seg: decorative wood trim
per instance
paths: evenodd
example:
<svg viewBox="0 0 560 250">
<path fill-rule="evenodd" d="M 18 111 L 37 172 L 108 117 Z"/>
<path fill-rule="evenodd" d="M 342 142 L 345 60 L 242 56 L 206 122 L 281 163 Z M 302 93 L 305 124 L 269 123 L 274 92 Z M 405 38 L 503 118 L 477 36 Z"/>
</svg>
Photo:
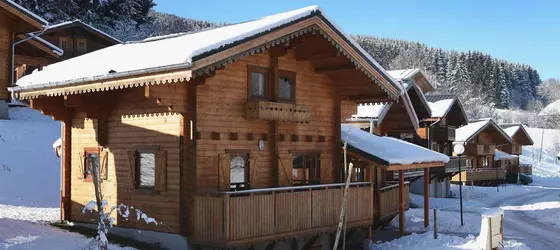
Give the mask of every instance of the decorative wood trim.
<svg viewBox="0 0 560 250">
<path fill-rule="evenodd" d="M 229 135 L 229 140 L 233 140 L 234 141 L 238 140 L 238 133 L 234 132 L 230 132 Z"/>
<path fill-rule="evenodd" d="M 305 138 L 306 142 L 313 142 L 313 136 L 309 135 L 308 135 L 305 137 L 306 139 Z"/>
<path fill-rule="evenodd" d="M 285 134 L 279 134 L 278 137 L 278 141 L 285 141 L 286 138 L 284 137 L 286 137 Z"/>
<path fill-rule="evenodd" d="M 256 138 L 254 138 L 254 134 L 252 133 L 248 133 L 247 135 L 247 139 L 248 141 L 252 141 Z"/>
<path fill-rule="evenodd" d="M 326 141 L 326 137 L 324 136 L 319 136 L 318 141 L 319 142 L 325 142 Z"/>
<path fill-rule="evenodd" d="M 299 140 L 299 136 L 295 134 L 291 135 L 291 141 L 296 142 L 300 141 Z"/>
<path fill-rule="evenodd" d="M 262 134 L 261 140 L 262 139 L 264 141 L 268 141 L 268 134 Z"/>
</svg>

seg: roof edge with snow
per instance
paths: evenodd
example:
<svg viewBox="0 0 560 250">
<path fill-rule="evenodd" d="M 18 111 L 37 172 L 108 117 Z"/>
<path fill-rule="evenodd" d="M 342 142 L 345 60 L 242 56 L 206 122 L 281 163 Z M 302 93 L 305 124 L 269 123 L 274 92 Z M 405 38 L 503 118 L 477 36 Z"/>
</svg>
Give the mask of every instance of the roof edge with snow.
<svg viewBox="0 0 560 250">
<path fill-rule="evenodd" d="M 47 28 L 44 33 L 47 34 L 52 32 L 56 32 L 57 30 L 78 26 L 85 29 L 85 30 L 90 32 L 113 44 L 116 44 L 123 43 L 122 41 L 86 23 L 78 19 L 77 19 L 73 21 L 68 21 L 52 25 L 48 27 Z"/>
<path fill-rule="evenodd" d="M 46 20 L 27 9 L 11 0 L 4 0 L 3 3 L 4 3 L 11 8 L 19 13 L 23 14 L 24 15 L 32 20 L 36 22 L 37 23 L 29 23 L 36 27 L 41 29 L 45 28 L 49 24 Z"/>
</svg>

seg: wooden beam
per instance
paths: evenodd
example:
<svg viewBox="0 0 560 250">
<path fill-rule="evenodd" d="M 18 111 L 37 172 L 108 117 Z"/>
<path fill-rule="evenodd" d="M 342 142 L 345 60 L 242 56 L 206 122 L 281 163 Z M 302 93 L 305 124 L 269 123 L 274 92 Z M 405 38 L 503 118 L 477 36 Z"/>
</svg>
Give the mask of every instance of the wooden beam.
<svg viewBox="0 0 560 250">
<path fill-rule="evenodd" d="M 65 95 L 63 99 L 64 99 L 64 103 L 65 107 L 73 107 L 71 108 L 77 107 L 81 107 L 85 106 L 86 102 L 85 100 L 85 96 L 81 95 Z"/>
<path fill-rule="evenodd" d="M 354 65 L 350 64 L 346 64 L 344 65 L 340 65 L 324 67 L 316 67 L 315 70 L 316 73 L 331 73 L 345 71 L 351 70 L 355 70 L 356 68 Z"/>
<path fill-rule="evenodd" d="M 72 154 L 71 147 L 71 114 L 68 119 L 62 122 L 62 155 L 61 159 L 62 163 L 61 165 L 62 169 L 61 182 L 62 185 L 61 190 L 61 200 L 60 221 L 66 221 L 71 220 L 71 158 Z"/>
<path fill-rule="evenodd" d="M 399 232 L 402 237 L 404 234 L 404 172 L 401 168 L 401 170 L 399 170 Z"/>
<path fill-rule="evenodd" d="M 14 60 L 15 65 L 21 65 L 25 64 L 28 65 L 32 65 L 45 66 L 54 61 L 46 58 L 40 57 L 35 57 L 23 55 L 20 55 L 16 54 L 14 58 L 15 62 Z"/>
<path fill-rule="evenodd" d="M 428 227 L 429 225 L 429 187 L 430 179 L 429 172 L 429 168 L 425 168 L 424 171 L 424 227 Z"/>
<path fill-rule="evenodd" d="M 426 163 L 408 164 L 404 165 L 396 164 L 390 164 L 387 169 L 389 171 L 404 170 L 420 168 L 426 168 L 437 167 L 441 167 L 445 165 L 443 162 L 429 162 L 431 163 Z"/>
</svg>

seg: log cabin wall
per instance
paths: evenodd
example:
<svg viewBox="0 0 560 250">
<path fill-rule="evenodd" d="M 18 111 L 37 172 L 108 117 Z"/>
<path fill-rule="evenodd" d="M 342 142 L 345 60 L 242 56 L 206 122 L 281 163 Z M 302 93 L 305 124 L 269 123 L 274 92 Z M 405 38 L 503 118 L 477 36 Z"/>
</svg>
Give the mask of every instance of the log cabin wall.
<svg viewBox="0 0 560 250">
<path fill-rule="evenodd" d="M 273 138 L 274 133 L 271 129 L 271 122 L 263 120 L 246 120 L 245 115 L 245 105 L 247 101 L 247 88 L 248 65 L 270 68 L 270 52 L 250 56 L 226 66 L 224 70 L 217 71 L 215 76 L 208 78 L 204 84 L 197 87 L 197 130 L 199 138 L 197 142 L 196 170 L 197 178 L 196 189 L 201 190 L 219 190 L 219 155 L 226 153 L 226 150 L 249 150 L 251 157 L 255 159 L 254 166 L 249 177 L 251 181 L 251 188 L 263 188 L 276 186 L 277 175 L 275 165 L 273 140 L 278 140 L 278 154 L 281 160 L 292 162 L 289 153 L 296 151 L 315 151 L 321 154 L 322 182 L 333 182 L 333 164 L 332 160 L 334 127 L 334 118 L 335 99 L 333 82 L 330 78 L 323 74 L 316 73 L 312 64 L 306 61 L 297 61 L 293 50 L 288 50 L 286 54 L 278 58 L 278 69 L 296 73 L 295 89 L 295 103 L 308 106 L 311 111 L 311 122 L 307 124 L 279 122 L 278 127 L 278 138 Z M 258 140 L 263 140 L 265 144 L 263 151 L 258 149 Z"/>
<path fill-rule="evenodd" d="M 0 12 L 0 100 L 7 100 L 10 98 L 10 94 L 7 89 L 11 82 L 11 46 L 13 42 L 13 33 L 11 28 L 13 21 L 4 12 Z"/>
<path fill-rule="evenodd" d="M 341 122 L 346 122 L 346 120 L 352 118 L 352 115 L 357 114 L 358 103 L 355 101 L 341 101 Z"/>
<path fill-rule="evenodd" d="M 187 181 L 181 182 L 181 164 L 186 165 L 183 153 L 181 140 L 190 140 L 182 137 L 184 121 L 190 118 L 182 115 L 186 113 L 187 89 L 185 83 L 156 86 L 149 86 L 150 95 L 159 97 L 159 102 L 153 99 L 146 99 L 144 88 L 123 89 L 107 120 L 107 143 L 104 148 L 108 153 L 108 178 L 102 182 L 103 195 L 109 203 L 108 208 L 120 204 L 131 206 L 154 218 L 164 225 L 147 224 L 144 220 L 137 221 L 135 210 L 131 208 L 129 220 L 113 213 L 117 221 L 117 226 L 177 233 L 181 230 L 180 220 L 184 222 L 185 218 L 180 218 L 180 205 L 181 199 L 180 194 L 181 184 L 187 185 Z M 71 219 L 75 221 L 91 222 L 91 213 L 82 214 L 82 209 L 91 199 L 95 201 L 93 183 L 83 179 L 81 162 L 83 159 L 80 155 L 86 148 L 97 147 L 100 133 L 99 120 L 86 118 L 86 113 L 83 108 L 74 108 L 71 123 L 72 127 L 71 132 L 71 196 L 72 202 Z M 166 183 L 164 191 L 147 191 L 136 189 L 134 185 L 127 152 L 141 146 L 157 146 L 167 154 L 166 161 Z"/>
</svg>

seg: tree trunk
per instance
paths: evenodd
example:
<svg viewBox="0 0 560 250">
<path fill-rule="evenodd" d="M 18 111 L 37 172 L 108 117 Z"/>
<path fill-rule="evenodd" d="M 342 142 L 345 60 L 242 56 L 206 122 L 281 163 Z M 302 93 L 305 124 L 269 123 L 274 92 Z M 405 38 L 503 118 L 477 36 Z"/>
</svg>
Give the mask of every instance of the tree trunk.
<svg viewBox="0 0 560 250">
<path fill-rule="evenodd" d="M 108 244 L 106 236 L 107 231 L 107 226 L 105 223 L 105 217 L 103 203 L 103 197 L 101 189 L 101 180 L 100 175 L 99 164 L 90 164 L 92 168 L 93 181 L 98 213 L 98 223 L 99 245 L 100 250 L 108 250 Z"/>
</svg>

